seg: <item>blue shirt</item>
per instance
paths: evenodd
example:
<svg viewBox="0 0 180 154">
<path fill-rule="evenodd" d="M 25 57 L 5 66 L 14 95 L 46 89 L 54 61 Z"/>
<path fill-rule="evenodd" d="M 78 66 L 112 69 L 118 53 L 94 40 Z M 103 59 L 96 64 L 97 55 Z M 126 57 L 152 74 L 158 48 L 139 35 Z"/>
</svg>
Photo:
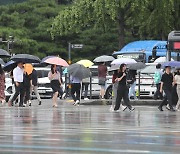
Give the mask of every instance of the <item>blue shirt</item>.
<svg viewBox="0 0 180 154">
<path fill-rule="evenodd" d="M 81 80 L 79 78 L 72 76 L 70 77 L 71 83 L 81 83 Z"/>
</svg>

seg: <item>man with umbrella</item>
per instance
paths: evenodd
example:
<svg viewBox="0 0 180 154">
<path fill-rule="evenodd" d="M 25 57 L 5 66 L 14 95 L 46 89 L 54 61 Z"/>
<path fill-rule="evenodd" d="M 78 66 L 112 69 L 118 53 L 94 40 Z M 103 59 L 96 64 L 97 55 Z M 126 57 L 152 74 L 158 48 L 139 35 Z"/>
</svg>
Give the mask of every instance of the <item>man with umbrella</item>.
<svg viewBox="0 0 180 154">
<path fill-rule="evenodd" d="M 24 91 L 23 80 L 24 72 L 23 63 L 19 61 L 18 63 L 17 61 L 17 66 L 13 71 L 13 75 L 15 86 L 15 93 L 12 99 L 13 100 L 11 100 L 8 102 L 9 106 L 13 106 L 14 105 L 13 102 L 15 101 L 19 94 L 20 94 L 20 101 L 19 106 L 22 107 L 23 107 L 23 103 Z"/>
<path fill-rule="evenodd" d="M 161 111 L 163 111 L 162 106 L 163 108 L 163 104 L 164 106 L 168 100 L 169 108 L 170 106 L 170 111 L 175 111 L 172 105 L 172 90 L 174 78 L 172 73 L 171 72 L 171 67 L 169 66 L 165 66 L 165 72 L 162 76 L 161 81 L 160 92 L 162 93 L 164 89 L 165 95 L 165 96 L 162 102 L 159 106 L 158 109 Z"/>
</svg>

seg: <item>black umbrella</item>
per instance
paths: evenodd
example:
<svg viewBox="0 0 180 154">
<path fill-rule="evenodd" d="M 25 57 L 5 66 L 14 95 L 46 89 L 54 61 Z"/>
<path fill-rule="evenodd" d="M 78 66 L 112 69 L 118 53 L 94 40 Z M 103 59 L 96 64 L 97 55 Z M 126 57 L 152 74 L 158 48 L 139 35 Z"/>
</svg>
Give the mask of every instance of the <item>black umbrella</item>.
<svg viewBox="0 0 180 154">
<path fill-rule="evenodd" d="M 0 57 L 10 57 L 10 55 L 6 50 L 0 49 Z"/>
<path fill-rule="evenodd" d="M 5 65 L 5 63 L 0 57 L 0 63 L 1 65 Z"/>
<path fill-rule="evenodd" d="M 3 70 L 9 72 L 15 68 L 17 66 L 16 62 L 11 60 L 11 61 L 8 62 L 4 65 Z"/>
<path fill-rule="evenodd" d="M 67 70 L 69 74 L 80 79 L 80 80 L 86 78 L 90 77 L 90 69 L 83 66 L 84 65 L 79 64 L 75 63 L 77 64 L 73 64 L 67 67 Z"/>
<path fill-rule="evenodd" d="M 36 56 L 28 54 L 16 54 L 18 55 L 13 55 L 15 56 L 11 57 L 11 60 L 18 62 L 29 63 L 40 63 L 40 59 Z"/>
</svg>

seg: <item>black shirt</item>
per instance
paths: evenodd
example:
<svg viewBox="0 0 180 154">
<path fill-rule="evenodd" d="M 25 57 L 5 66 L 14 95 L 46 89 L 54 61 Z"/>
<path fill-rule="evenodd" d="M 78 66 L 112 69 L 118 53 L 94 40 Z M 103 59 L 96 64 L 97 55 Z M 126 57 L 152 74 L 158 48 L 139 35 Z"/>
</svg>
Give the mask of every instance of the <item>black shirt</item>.
<svg viewBox="0 0 180 154">
<path fill-rule="evenodd" d="M 173 74 L 171 72 L 170 74 L 164 73 L 162 76 L 161 82 L 163 82 L 163 89 L 168 89 L 168 90 L 172 89 L 173 78 Z"/>
<path fill-rule="evenodd" d="M 124 76 L 121 80 L 120 82 L 119 80 L 119 85 L 126 86 L 126 76 Z M 123 72 L 119 72 L 118 74 L 118 78 L 121 78 L 123 76 Z"/>
<path fill-rule="evenodd" d="M 37 86 L 37 77 L 38 79 L 37 75 L 37 72 L 34 68 L 31 75 L 32 79 L 32 85 Z"/>
<path fill-rule="evenodd" d="M 28 75 L 27 73 L 25 74 L 24 75 L 23 80 L 24 86 L 29 87 L 30 87 L 31 75 L 32 74 Z"/>
</svg>

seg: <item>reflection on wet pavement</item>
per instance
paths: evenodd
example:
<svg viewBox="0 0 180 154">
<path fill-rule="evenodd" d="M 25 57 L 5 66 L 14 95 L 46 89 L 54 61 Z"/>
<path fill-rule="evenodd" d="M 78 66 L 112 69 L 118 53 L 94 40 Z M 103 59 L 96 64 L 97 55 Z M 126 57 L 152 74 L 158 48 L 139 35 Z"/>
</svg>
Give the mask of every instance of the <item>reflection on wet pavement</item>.
<svg viewBox="0 0 180 154">
<path fill-rule="evenodd" d="M 142 153 L 179 153 L 180 149 L 180 112 L 171 112 L 167 111 L 163 112 L 159 112 L 156 107 L 136 107 L 136 109 L 133 113 L 128 111 L 116 113 L 109 112 L 109 106 L 82 106 L 76 107 L 69 104 L 64 104 L 52 109 L 50 105 L 44 105 L 40 107 L 36 106 L 29 108 L 15 108 L 0 107 L 0 153 L 11 153 L 15 154 L 24 153 L 86 153 Z"/>
</svg>

